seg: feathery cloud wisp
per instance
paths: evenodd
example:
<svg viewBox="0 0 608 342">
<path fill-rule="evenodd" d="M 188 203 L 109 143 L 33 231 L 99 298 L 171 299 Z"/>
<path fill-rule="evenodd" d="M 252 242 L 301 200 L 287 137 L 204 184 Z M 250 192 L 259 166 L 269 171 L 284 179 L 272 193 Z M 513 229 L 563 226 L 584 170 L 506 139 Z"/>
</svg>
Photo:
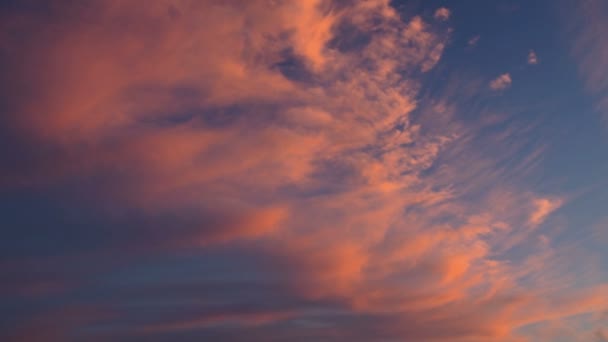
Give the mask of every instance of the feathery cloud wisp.
<svg viewBox="0 0 608 342">
<path fill-rule="evenodd" d="M 565 32 L 570 43 L 571 53 L 578 62 L 578 71 L 586 89 L 593 98 L 597 110 L 605 123 L 608 123 L 608 47 L 605 37 L 605 33 L 608 29 L 608 4 L 600 0 L 586 0 L 574 3 L 565 3 L 562 20 L 566 28 Z"/>
</svg>

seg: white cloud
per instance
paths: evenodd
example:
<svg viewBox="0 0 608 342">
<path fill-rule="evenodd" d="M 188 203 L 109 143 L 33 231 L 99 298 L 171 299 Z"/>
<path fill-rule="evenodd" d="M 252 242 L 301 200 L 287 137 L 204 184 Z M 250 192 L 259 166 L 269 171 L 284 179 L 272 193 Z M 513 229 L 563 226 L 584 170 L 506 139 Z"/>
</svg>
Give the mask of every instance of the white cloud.
<svg viewBox="0 0 608 342">
<path fill-rule="evenodd" d="M 510 74 L 506 73 L 499 76 L 495 79 L 490 82 L 490 88 L 493 90 L 502 90 L 508 88 L 512 84 L 512 80 Z"/>
</svg>

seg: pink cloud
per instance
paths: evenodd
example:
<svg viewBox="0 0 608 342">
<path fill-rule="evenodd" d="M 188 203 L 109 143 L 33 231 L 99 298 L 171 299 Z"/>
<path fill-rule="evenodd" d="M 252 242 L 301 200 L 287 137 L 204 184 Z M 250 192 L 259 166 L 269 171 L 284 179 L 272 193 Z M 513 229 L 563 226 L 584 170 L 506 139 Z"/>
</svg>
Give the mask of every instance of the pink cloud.
<svg viewBox="0 0 608 342">
<path fill-rule="evenodd" d="M 286 321 L 296 327 L 335 324 L 325 337 L 345 340 L 355 334 L 422 341 L 496 341 L 514 339 L 516 329 L 525 325 L 599 310 L 606 305 L 600 285 L 585 291 L 556 291 L 532 276 L 553 255 L 548 237 L 540 251 L 526 244 L 533 226 L 541 225 L 563 203 L 510 182 L 500 165 L 517 153 L 517 146 L 508 145 L 513 127 L 484 140 L 477 131 L 501 118 L 473 126 L 455 119 L 456 104 L 449 93 L 425 107 L 420 98 L 421 77 L 441 60 L 450 33 L 417 15 L 405 21 L 387 0 L 366 1 L 333 7 L 321 1 L 299 2 L 181 2 L 173 5 L 160 0 L 143 7 L 121 2 L 93 2 L 93 7 L 56 7 L 62 13 L 75 13 L 66 20 L 33 17 L 13 24 L 28 37 L 22 42 L 6 42 L 27 59 L 10 76 L 31 85 L 32 96 L 17 102 L 10 123 L 28 157 L 22 169 L 6 171 L 6 186 L 50 187 L 65 184 L 87 200 L 108 220 L 112 243 L 90 258 L 124 256 L 135 260 L 169 255 L 205 255 L 196 266 L 212 264 L 211 271 L 195 269 L 196 280 L 220 294 L 211 301 L 197 291 L 195 300 L 175 300 L 198 309 L 172 320 L 136 319 L 137 333 L 150 334 L 210 329 L 229 324 L 237 328 L 258 329 L 262 338 L 284 330 L 275 327 Z M 67 311 L 66 316 L 36 318 L 32 328 L 60 323 L 57 330 L 104 326 L 96 314 Z M 258 298 L 270 291 L 268 303 L 239 302 L 222 286 L 232 281 Z M 350 25 L 365 44 L 354 49 L 340 35 L 340 25 Z M 503 74 L 489 84 L 493 91 L 509 88 L 512 76 Z M 120 303 L 115 303 L 116 320 L 129 323 L 131 317 Z M 532 167 L 537 154 L 513 166 L 518 172 Z M 448 20 L 451 11 L 441 7 L 435 14 L 436 20 Z M 514 246 L 523 249 L 515 262 L 508 253 Z M 232 258 L 255 266 L 228 267 Z M 43 146 L 53 153 L 40 157 L 32 151 Z M 150 276 L 145 268 L 129 280 Z M 487 156 L 489 146 L 501 152 Z M 178 274 L 167 287 L 180 283 Z M 418 108 L 420 119 L 411 115 Z"/>
<path fill-rule="evenodd" d="M 529 220 L 532 225 L 538 225 L 542 223 L 548 216 L 562 205 L 562 201 L 558 199 L 552 199 L 542 198 L 534 201 L 534 205 L 536 206 L 536 210 L 532 213 Z"/>
<path fill-rule="evenodd" d="M 534 50 L 530 50 L 527 57 L 527 63 L 531 65 L 535 65 L 539 63 L 539 61 L 535 51 Z"/>
<path fill-rule="evenodd" d="M 479 41 L 480 37 L 480 35 L 477 35 L 470 38 L 467 43 L 470 46 L 476 46 Z"/>
<path fill-rule="evenodd" d="M 608 29 L 607 16 L 608 7 L 605 2 L 596 0 L 586 0 L 578 3 L 574 6 L 563 6 L 561 18 L 565 25 L 565 32 L 568 36 L 572 54 L 577 61 L 579 74 L 586 88 L 595 101 L 596 107 L 604 122 L 607 122 L 608 114 L 608 98 L 606 94 L 608 74 L 608 65 L 606 61 L 608 57 L 608 46 L 603 37 L 603 33 Z"/>
<path fill-rule="evenodd" d="M 436 10 L 434 14 L 434 18 L 441 21 L 445 21 L 449 19 L 451 14 L 450 10 L 444 7 L 441 7 Z"/>
<path fill-rule="evenodd" d="M 491 81 L 489 87 L 493 90 L 503 90 L 511 86 L 512 82 L 512 81 L 511 77 L 509 73 L 506 73 L 499 76 L 495 79 Z"/>
</svg>

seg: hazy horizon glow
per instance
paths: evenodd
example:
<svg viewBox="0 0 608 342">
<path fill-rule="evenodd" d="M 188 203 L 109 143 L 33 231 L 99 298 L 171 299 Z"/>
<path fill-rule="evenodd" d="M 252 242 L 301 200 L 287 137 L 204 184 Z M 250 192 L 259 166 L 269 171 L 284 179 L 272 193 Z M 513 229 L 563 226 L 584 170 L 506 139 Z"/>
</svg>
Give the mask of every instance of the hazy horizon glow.
<svg viewBox="0 0 608 342">
<path fill-rule="evenodd" d="M 601 0 L 394 1 L 264 0 L 37 1 L 0 1 L 0 111 L 0 230 L 3 234 L 0 339 L 7 341 L 451 341 L 461 342 L 608 341 L 608 39 L 608 5 Z"/>
</svg>

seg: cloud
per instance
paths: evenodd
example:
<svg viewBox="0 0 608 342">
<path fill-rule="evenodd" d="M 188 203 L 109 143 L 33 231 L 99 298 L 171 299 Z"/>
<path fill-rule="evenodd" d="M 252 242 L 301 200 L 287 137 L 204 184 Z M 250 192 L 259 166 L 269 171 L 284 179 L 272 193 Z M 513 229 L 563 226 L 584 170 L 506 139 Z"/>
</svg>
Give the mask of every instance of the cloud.
<svg viewBox="0 0 608 342">
<path fill-rule="evenodd" d="M 542 223 L 549 215 L 561 206 L 563 202 L 558 199 L 554 199 L 542 198 L 534 201 L 534 203 L 536 210 L 531 214 L 530 219 L 530 223 L 533 225 L 538 225 Z"/>
<path fill-rule="evenodd" d="M 451 12 L 448 8 L 442 7 L 436 10 L 434 14 L 434 18 L 440 21 L 445 21 L 449 19 L 451 14 Z"/>
<path fill-rule="evenodd" d="M 608 73 L 608 66 L 606 62 L 608 54 L 608 46 L 603 38 L 603 34 L 608 27 L 606 14 L 608 10 L 606 2 L 595 0 L 585 0 L 572 5 L 565 2 L 560 3 L 561 17 L 565 27 L 564 32 L 570 43 L 570 50 L 577 62 L 578 72 L 587 90 L 592 97 L 597 110 L 605 123 L 608 117 Z"/>
<path fill-rule="evenodd" d="M 479 41 L 480 37 L 480 35 L 478 35 L 471 37 L 467 42 L 468 46 L 476 46 Z"/>
<path fill-rule="evenodd" d="M 404 17 L 385 0 L 355 2 L 181 1 L 155 0 L 143 7 L 122 1 L 60 2 L 44 13 L 19 8 L 5 15 L 11 34 L 1 37 L 10 71 L 2 84 L 11 114 L 2 117 L 1 160 L 8 168 L 2 170 L 2 215 L 8 226 L 2 248 L 14 254 L 0 265 L 12 278 L 1 290 L 23 309 L 11 317 L 9 334 L 24 341 L 32 331 L 59 340 L 337 340 L 495 341 L 514 340 L 518 327 L 600 309 L 605 303 L 600 285 L 571 290 L 546 286 L 553 255 L 551 238 L 539 247 L 531 225 L 540 225 L 562 202 L 526 188 L 518 182 L 535 164 L 542 147 L 522 157 L 522 129 L 481 113 L 479 123 L 459 117 L 487 84 L 463 79 L 448 82 L 430 98 L 422 90 L 448 45 L 451 31 L 418 15 Z M 507 73 L 497 78 L 497 90 L 511 85 Z M 443 7 L 435 17 L 447 21 L 450 12 Z"/>
<path fill-rule="evenodd" d="M 527 61 L 527 63 L 531 65 L 535 65 L 539 63 L 538 58 L 534 50 L 530 50 L 528 54 Z"/>
<path fill-rule="evenodd" d="M 512 81 L 511 77 L 509 73 L 506 73 L 499 76 L 495 79 L 490 82 L 490 88 L 493 90 L 503 90 L 511 86 L 512 82 Z"/>
</svg>

